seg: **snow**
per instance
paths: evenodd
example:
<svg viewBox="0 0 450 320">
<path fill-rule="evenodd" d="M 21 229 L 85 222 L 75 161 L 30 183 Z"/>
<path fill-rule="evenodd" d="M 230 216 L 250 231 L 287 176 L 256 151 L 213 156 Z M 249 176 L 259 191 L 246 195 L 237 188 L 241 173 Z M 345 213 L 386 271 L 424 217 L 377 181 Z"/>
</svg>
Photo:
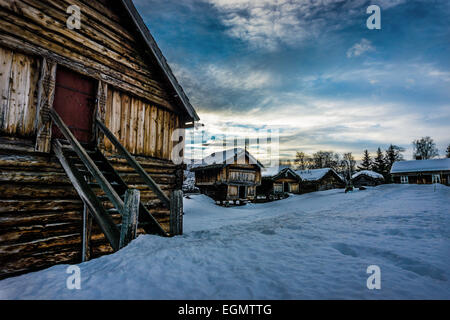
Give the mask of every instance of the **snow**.
<svg viewBox="0 0 450 320">
<path fill-rule="evenodd" d="M 289 168 L 289 166 L 283 165 L 279 165 L 281 166 L 276 166 L 267 168 L 263 168 L 261 171 L 262 177 L 272 177 L 276 175 L 283 170 L 287 168 Z"/>
<path fill-rule="evenodd" d="M 450 158 L 446 158 L 444 159 L 436 159 L 422 160 L 400 161 L 394 163 L 391 169 L 391 173 L 404 173 L 409 172 L 432 171 L 441 171 L 450 170 Z"/>
<path fill-rule="evenodd" d="M 380 179 L 384 180 L 384 176 L 376 172 L 369 170 L 362 170 L 352 175 L 352 179 L 354 179 L 360 175 L 365 175 L 376 179 Z"/>
<path fill-rule="evenodd" d="M 320 168 L 322 169 L 318 169 L 298 170 L 294 172 L 304 181 L 315 181 L 319 180 L 324 176 L 331 170 L 333 170 L 330 168 Z"/>
<path fill-rule="evenodd" d="M 256 164 L 262 168 L 262 164 L 247 151 L 241 148 L 235 148 L 227 150 L 220 152 L 215 152 L 208 156 L 202 159 L 200 164 L 196 164 L 192 166 L 193 169 L 202 168 L 210 165 L 219 164 L 231 164 L 235 162 L 237 158 L 237 163 L 245 163 L 245 159 L 244 156 L 247 155 L 250 164 Z"/>
<path fill-rule="evenodd" d="M 0 281 L 0 298 L 5 299 L 450 299 L 450 188 L 442 185 L 383 185 L 345 194 L 342 189 L 295 195 L 279 201 L 228 208 L 216 206 L 213 200 L 203 195 L 195 195 L 185 200 L 184 236 L 168 238 L 143 234 L 119 252 L 77 265 L 81 268 L 81 290 L 67 290 L 66 285 L 66 265 L 58 265 L 45 270 Z M 366 286 L 368 275 L 366 271 L 369 265 L 378 265 L 381 270 L 381 290 L 368 290 Z"/>
</svg>

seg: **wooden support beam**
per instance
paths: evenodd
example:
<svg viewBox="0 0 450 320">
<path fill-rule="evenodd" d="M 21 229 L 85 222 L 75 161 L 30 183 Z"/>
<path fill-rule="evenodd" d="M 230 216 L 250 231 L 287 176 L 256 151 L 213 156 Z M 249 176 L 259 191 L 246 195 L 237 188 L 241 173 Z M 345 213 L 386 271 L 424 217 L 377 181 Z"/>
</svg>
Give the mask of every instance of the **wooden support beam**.
<svg viewBox="0 0 450 320">
<path fill-rule="evenodd" d="M 180 190 L 176 190 L 172 192 L 170 202 L 170 235 L 182 235 L 183 231 L 183 192 Z"/>
<path fill-rule="evenodd" d="M 135 189 L 127 189 L 125 196 L 124 207 L 124 211 L 122 215 L 122 222 L 120 238 L 119 247 L 122 248 L 129 244 L 136 237 L 137 231 L 139 213 L 140 199 L 140 194 L 139 190 Z"/>
<path fill-rule="evenodd" d="M 92 221 L 92 217 L 86 204 L 84 204 L 83 215 L 83 226 L 82 253 L 82 262 L 86 262 L 90 259 L 91 245 L 91 241 Z"/>
<path fill-rule="evenodd" d="M 98 83 L 97 95 L 96 108 L 95 112 L 96 114 L 96 118 L 100 119 L 104 124 L 106 113 L 106 104 L 108 92 L 108 86 L 106 82 L 99 80 Z M 93 132 L 95 132 L 95 138 L 97 141 L 97 145 L 101 151 L 105 149 L 104 140 L 104 135 L 101 130 L 97 130 L 97 126 L 95 121 L 93 121 Z"/>
<path fill-rule="evenodd" d="M 44 57 L 42 62 L 41 71 L 41 77 L 39 81 L 38 97 L 37 104 L 36 125 L 37 137 L 36 139 L 35 150 L 41 152 L 49 152 L 51 148 L 51 121 L 49 111 L 53 106 L 55 91 L 56 72 L 57 64 L 55 61 L 48 59 Z"/>
</svg>

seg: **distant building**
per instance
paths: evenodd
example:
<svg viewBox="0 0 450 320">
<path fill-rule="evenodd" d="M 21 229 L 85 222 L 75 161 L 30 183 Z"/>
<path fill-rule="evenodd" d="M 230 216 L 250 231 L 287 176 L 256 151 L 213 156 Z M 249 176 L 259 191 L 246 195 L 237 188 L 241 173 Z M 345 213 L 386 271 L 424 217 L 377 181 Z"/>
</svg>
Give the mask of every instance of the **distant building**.
<svg viewBox="0 0 450 320">
<path fill-rule="evenodd" d="M 236 148 L 221 152 L 212 154 L 202 160 L 202 164 L 196 166 L 191 169 L 195 174 L 195 186 L 199 188 L 201 192 L 222 203 L 232 201 L 249 201 L 255 199 L 256 195 L 256 187 L 261 184 L 261 170 L 264 166 L 257 160 L 246 150 L 240 148 Z"/>
<path fill-rule="evenodd" d="M 274 172 L 270 170 L 263 172 L 262 184 L 257 189 L 258 195 L 262 195 L 266 197 L 266 199 L 275 198 L 279 198 L 283 197 L 287 193 L 299 193 L 301 180 L 299 176 L 291 169 L 286 167 L 278 171 L 279 172 Z"/>
<path fill-rule="evenodd" d="M 357 187 L 368 186 L 376 186 L 381 184 L 384 183 L 384 176 L 376 172 L 368 170 L 362 170 L 352 175 L 352 180 L 353 186 Z"/>
<path fill-rule="evenodd" d="M 415 160 L 394 162 L 390 172 L 393 178 L 394 183 L 413 184 L 425 184 L 440 183 L 446 185 L 450 185 L 450 158 L 443 159 Z"/>
<path fill-rule="evenodd" d="M 326 190 L 340 188 L 344 188 L 346 184 L 343 178 L 332 169 L 330 168 L 322 168 L 320 169 L 299 170 L 294 172 L 301 178 L 300 192 L 302 193 Z"/>
</svg>

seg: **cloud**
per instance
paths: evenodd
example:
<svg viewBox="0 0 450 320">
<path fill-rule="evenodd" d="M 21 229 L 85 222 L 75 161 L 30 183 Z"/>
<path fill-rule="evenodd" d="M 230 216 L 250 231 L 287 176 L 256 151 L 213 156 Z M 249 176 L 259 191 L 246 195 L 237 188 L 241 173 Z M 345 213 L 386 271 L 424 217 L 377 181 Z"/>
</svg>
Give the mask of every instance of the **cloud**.
<svg viewBox="0 0 450 320">
<path fill-rule="evenodd" d="M 219 12 L 222 23 L 228 28 L 228 34 L 232 37 L 240 39 L 248 43 L 253 47 L 274 51 L 282 45 L 300 45 L 305 39 L 317 38 L 327 32 L 339 30 L 353 23 L 356 18 L 364 18 L 369 1 L 363 0 L 344 1 L 338 0 L 304 1 L 282 0 L 203 0 L 213 5 Z M 403 0 L 383 0 L 380 4 L 383 9 L 389 9 L 405 2 Z"/>
<path fill-rule="evenodd" d="M 355 44 L 350 48 L 347 51 L 347 58 L 357 57 L 367 52 L 374 51 L 375 51 L 375 49 L 372 45 L 371 41 L 367 40 L 368 39 L 363 38 L 360 42 Z"/>
</svg>

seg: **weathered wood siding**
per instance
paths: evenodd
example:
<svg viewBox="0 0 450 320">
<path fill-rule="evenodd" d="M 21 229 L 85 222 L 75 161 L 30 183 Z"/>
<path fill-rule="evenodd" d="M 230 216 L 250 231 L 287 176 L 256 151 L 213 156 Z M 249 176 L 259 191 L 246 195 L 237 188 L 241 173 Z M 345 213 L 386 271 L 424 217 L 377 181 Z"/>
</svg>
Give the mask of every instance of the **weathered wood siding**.
<svg viewBox="0 0 450 320">
<path fill-rule="evenodd" d="M 119 90 L 111 88 L 108 92 L 108 96 L 106 104 L 105 124 L 131 153 L 139 155 L 149 156 L 157 158 L 169 160 L 173 149 L 172 136 L 173 131 L 179 127 L 181 122 L 179 116 L 173 112 L 169 111 Z M 104 144 L 107 151 L 113 152 L 114 148 L 109 140 L 105 138 Z"/>
<path fill-rule="evenodd" d="M 0 150 L 0 278 L 24 272 L 48 267 L 58 263 L 77 263 L 81 262 L 83 204 L 58 161 L 54 156 L 33 152 L 11 153 L 11 150 Z M 115 168 L 129 185 L 140 190 L 142 201 L 165 229 L 169 232 L 169 209 L 165 208 L 154 194 L 122 159 L 110 158 Z M 166 161 L 162 161 L 137 158 L 140 163 L 168 196 L 173 189 L 181 189 L 182 169 Z M 92 259 L 113 251 L 95 222 L 92 231 Z M 120 216 L 115 215 L 114 219 L 116 223 L 120 223 Z M 101 191 L 97 189 L 96 194 L 101 195 Z"/>
<path fill-rule="evenodd" d="M 169 109 L 175 110 L 173 100 L 159 73 L 152 67 L 156 64 L 145 54 L 148 50 L 144 46 L 135 29 L 130 23 L 117 1 L 111 0 L 92 1 L 88 0 L 61 0 L 57 1 L 45 0 L 0 0 L 0 44 L 26 52 L 44 56 L 55 60 L 59 63 L 80 72 L 137 95 Z M 65 12 L 70 5 L 78 5 L 81 10 L 81 29 L 70 30 L 65 23 L 70 15 Z"/>
<path fill-rule="evenodd" d="M 0 48 L 0 135 L 27 137 L 34 135 L 36 112 L 37 84 L 39 73 L 39 59 L 29 56 L 1 47 Z"/>
</svg>

